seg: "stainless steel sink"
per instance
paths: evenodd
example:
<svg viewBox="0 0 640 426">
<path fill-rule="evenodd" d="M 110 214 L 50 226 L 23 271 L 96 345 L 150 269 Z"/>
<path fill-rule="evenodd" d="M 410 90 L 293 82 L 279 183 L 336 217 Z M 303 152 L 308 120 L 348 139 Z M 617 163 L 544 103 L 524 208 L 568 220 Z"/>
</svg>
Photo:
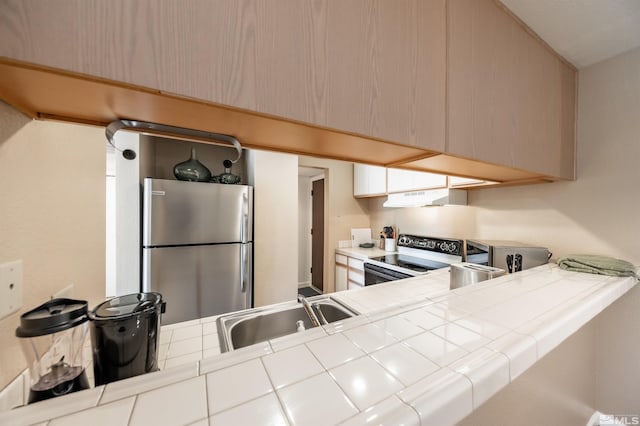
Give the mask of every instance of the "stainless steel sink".
<svg viewBox="0 0 640 426">
<path fill-rule="evenodd" d="M 263 308 L 258 308 L 221 316 L 217 320 L 218 333 L 222 352 L 225 352 L 301 331 L 315 327 L 314 321 L 310 316 L 302 303 L 290 302 Z M 349 318 L 358 315 L 355 311 L 331 297 L 322 295 L 306 299 L 306 301 L 320 323 L 331 323 Z"/>
</svg>

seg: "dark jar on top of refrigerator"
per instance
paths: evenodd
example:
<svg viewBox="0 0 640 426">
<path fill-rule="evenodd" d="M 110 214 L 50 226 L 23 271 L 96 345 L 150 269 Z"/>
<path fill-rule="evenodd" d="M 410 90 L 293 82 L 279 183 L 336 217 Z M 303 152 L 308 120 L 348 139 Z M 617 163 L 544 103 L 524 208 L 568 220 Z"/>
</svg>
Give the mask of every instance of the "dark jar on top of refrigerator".
<svg viewBox="0 0 640 426">
<path fill-rule="evenodd" d="M 151 292 L 130 294 L 113 298 L 102 303 L 89 313 L 91 321 L 91 336 L 93 352 L 94 377 L 96 386 L 158 370 L 158 339 L 161 322 L 161 315 L 165 310 L 165 304 L 160 293 Z"/>
<path fill-rule="evenodd" d="M 83 349 L 88 330 L 87 301 L 59 298 L 45 303 L 21 315 L 20 324 L 15 333 L 20 340 L 23 350 L 28 362 L 30 377 L 30 390 L 28 404 L 90 388 L 85 369 L 85 361 L 83 357 Z"/>
</svg>

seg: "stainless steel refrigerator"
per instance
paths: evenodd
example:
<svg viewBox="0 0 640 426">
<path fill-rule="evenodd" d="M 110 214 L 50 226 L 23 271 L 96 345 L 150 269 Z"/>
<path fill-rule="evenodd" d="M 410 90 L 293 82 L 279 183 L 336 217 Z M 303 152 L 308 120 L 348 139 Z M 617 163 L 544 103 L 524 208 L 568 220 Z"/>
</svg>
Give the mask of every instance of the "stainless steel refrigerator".
<svg viewBox="0 0 640 426">
<path fill-rule="evenodd" d="M 142 288 L 143 292 L 154 291 L 161 293 L 167 305 L 162 323 L 168 324 L 210 316 L 252 307 L 252 264 L 253 190 L 251 186 L 165 180 L 146 178 L 143 185 Z"/>
</svg>

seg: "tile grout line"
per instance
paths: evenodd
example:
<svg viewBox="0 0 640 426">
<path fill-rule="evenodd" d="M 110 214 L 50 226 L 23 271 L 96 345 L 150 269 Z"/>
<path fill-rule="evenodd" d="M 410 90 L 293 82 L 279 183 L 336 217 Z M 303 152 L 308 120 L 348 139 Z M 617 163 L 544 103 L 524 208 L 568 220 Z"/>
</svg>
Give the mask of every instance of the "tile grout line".
<svg viewBox="0 0 640 426">
<path fill-rule="evenodd" d="M 372 356 L 373 353 L 382 351 L 383 350 L 393 345 L 389 345 L 389 346 L 384 347 L 377 350 L 372 353 L 368 354 L 368 357 L 374 362 L 381 367 L 384 371 L 388 373 L 394 378 L 405 388 L 409 386 L 410 385 L 405 384 L 401 379 L 392 372 L 387 369 L 384 365 Z M 423 378 L 428 376 L 429 374 L 427 376 L 423 376 L 417 379 L 419 380 Z M 397 343 L 392 344 L 396 346 Z M 434 361 L 428 360 L 432 363 Z M 426 357 L 422 357 L 425 358 L 426 360 Z M 438 364 L 433 363 L 436 365 Z M 436 369 L 434 372 L 437 371 Z"/>
<path fill-rule="evenodd" d="M 107 385 L 105 385 L 107 384 L 103 385 L 95 405 L 94 407 L 97 407 L 101 405 L 101 402 L 105 392 Z"/>
<path fill-rule="evenodd" d="M 197 377 L 203 377 L 203 379 L 205 383 L 205 387 L 206 409 L 206 415 L 207 423 L 209 423 L 209 418 L 213 415 L 210 413 L 209 402 L 209 388 L 208 384 L 207 375 L 206 374 L 202 376 L 200 374 L 200 364 L 198 361 L 197 366 Z"/>
<path fill-rule="evenodd" d="M 500 350 L 490 347 L 486 346 L 496 341 L 493 341 L 481 347 L 503 355 L 507 358 L 508 362 L 509 370 L 509 383 L 512 383 L 514 379 L 512 378 L 513 376 L 513 365 L 512 365 L 514 360 L 505 352 L 507 351 Z M 536 359 L 532 365 L 539 361 L 537 354 L 537 347 L 536 349 Z M 530 337 L 534 339 L 530 336 L 514 332 L 511 333 L 519 334 L 524 337 Z M 535 343 L 535 338 L 534 341 Z"/>
<path fill-rule="evenodd" d="M 280 397 L 276 387 L 273 382 L 273 380 L 264 362 L 263 358 L 269 355 L 264 355 L 259 358 L 260 362 L 271 385 L 274 394 L 277 400 L 281 410 L 289 424 L 295 424 L 290 417 L 285 405 Z M 263 397 L 263 395 L 259 397 Z M 273 354 L 268 354 L 271 355 Z M 287 386 L 282 386 L 285 387 Z"/>
<path fill-rule="evenodd" d="M 351 399 L 345 391 L 340 385 L 330 372 L 324 365 L 313 351 L 308 347 L 306 343 L 304 345 L 306 348 L 318 362 L 323 369 L 324 369 L 324 373 L 320 373 L 316 375 L 312 376 L 307 379 L 324 374 L 328 375 L 331 380 L 333 381 L 343 394 L 346 400 L 359 412 L 354 415 L 360 414 L 362 412 L 359 408 Z M 334 368 L 344 365 L 364 357 L 367 356 L 365 352 L 364 356 L 358 357 L 344 362 L 333 367 Z"/>
<path fill-rule="evenodd" d="M 130 426 L 131 422 L 133 418 L 133 413 L 137 404 L 139 395 L 135 394 L 137 395 L 134 395 L 134 399 L 127 421 L 127 426 Z"/>
<path fill-rule="evenodd" d="M 329 370 L 327 370 L 326 373 L 330 378 L 336 385 L 340 390 L 346 399 L 358 412 L 356 415 L 361 413 L 365 410 L 361 410 L 358 406 L 349 396 L 345 390 L 340 384 Z M 349 361 L 332 368 L 336 368 L 342 365 L 346 365 L 346 364 L 360 359 L 364 357 L 359 357 L 357 358 Z"/>
</svg>

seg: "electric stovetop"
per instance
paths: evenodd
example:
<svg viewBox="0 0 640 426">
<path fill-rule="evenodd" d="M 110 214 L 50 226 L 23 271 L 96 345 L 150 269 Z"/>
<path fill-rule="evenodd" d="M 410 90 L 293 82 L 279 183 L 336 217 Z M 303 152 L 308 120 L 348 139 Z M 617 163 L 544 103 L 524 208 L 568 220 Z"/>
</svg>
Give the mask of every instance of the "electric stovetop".
<svg viewBox="0 0 640 426">
<path fill-rule="evenodd" d="M 437 269 L 448 267 L 448 263 L 439 262 L 434 260 L 424 259 L 402 254 L 390 254 L 383 256 L 370 258 L 369 261 L 373 261 L 389 265 L 395 266 L 399 268 L 407 269 L 414 272 L 422 273 Z"/>
</svg>

